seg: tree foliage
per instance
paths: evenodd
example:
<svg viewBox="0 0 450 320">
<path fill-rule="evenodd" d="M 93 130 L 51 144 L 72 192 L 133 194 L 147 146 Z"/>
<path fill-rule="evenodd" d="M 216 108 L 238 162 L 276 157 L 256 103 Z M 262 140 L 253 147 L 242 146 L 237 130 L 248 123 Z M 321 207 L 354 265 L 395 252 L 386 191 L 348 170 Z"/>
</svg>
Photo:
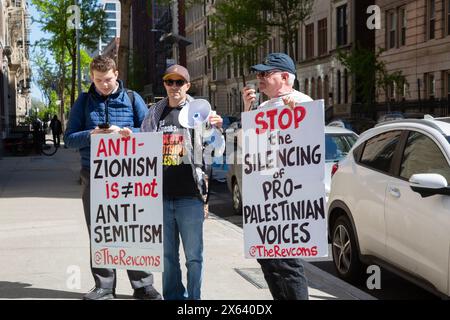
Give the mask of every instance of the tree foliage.
<svg viewBox="0 0 450 320">
<path fill-rule="evenodd" d="M 55 64 L 56 73 L 59 80 L 57 91 L 59 92 L 61 103 L 60 116 L 63 120 L 64 114 L 65 93 L 67 74 L 67 69 L 71 68 L 70 84 L 71 84 L 69 92 L 70 98 L 70 105 L 73 105 L 76 93 L 76 68 L 77 64 L 76 39 L 76 30 L 68 25 L 68 20 L 74 19 L 74 13 L 69 10 L 69 6 L 74 5 L 74 0 L 32 0 L 33 5 L 35 6 L 38 12 L 38 17 L 33 17 L 33 21 L 41 25 L 43 31 L 49 34 L 51 38 L 39 40 L 35 45 L 50 51 Z M 80 42 L 80 46 L 91 50 L 95 49 L 99 38 L 105 34 L 106 30 L 106 14 L 98 4 L 97 0 L 85 0 L 77 2 L 80 9 L 80 28 L 79 32 Z M 69 58 L 70 63 L 67 63 L 67 55 Z"/>
<path fill-rule="evenodd" d="M 246 0 L 229 0 L 216 3 L 215 11 L 211 17 L 211 21 L 214 27 L 210 39 L 210 45 L 214 52 L 218 63 L 223 62 L 227 56 L 239 57 L 240 62 L 249 65 L 255 62 L 256 50 L 265 44 L 266 41 L 272 36 L 272 32 L 276 29 L 280 30 L 281 35 L 285 44 L 284 52 L 293 55 L 296 35 L 300 26 L 310 15 L 312 11 L 313 0 L 262 0 L 258 1 Z"/>
<path fill-rule="evenodd" d="M 257 1 L 259 9 L 264 12 L 266 22 L 269 27 L 275 28 L 279 28 L 283 40 L 285 45 L 285 51 L 292 56 L 295 51 L 294 47 L 295 43 L 296 35 L 302 23 L 309 18 L 313 10 L 314 0 L 260 0 Z"/>
<path fill-rule="evenodd" d="M 375 101 L 375 88 L 383 90 L 387 98 L 390 87 L 395 87 L 398 93 L 400 93 L 404 86 L 408 86 L 408 83 L 401 71 L 397 71 L 390 73 L 387 70 L 385 62 L 380 58 L 385 49 L 380 48 L 376 51 L 364 48 L 363 48 L 357 44 L 351 51 L 346 52 L 342 51 L 338 51 L 338 59 L 349 71 L 354 77 L 354 87 L 353 91 L 361 98 L 362 102 L 368 105 L 372 105 Z"/>
</svg>

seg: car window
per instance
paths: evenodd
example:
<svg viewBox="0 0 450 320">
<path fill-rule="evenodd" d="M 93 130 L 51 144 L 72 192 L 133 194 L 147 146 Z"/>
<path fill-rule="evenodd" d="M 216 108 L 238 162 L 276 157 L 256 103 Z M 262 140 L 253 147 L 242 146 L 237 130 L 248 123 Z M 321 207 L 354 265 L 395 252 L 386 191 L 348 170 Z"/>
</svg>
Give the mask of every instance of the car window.
<svg viewBox="0 0 450 320">
<path fill-rule="evenodd" d="M 360 161 L 361 163 L 370 167 L 374 169 L 379 170 L 385 172 L 389 172 L 390 170 L 392 160 L 401 135 L 401 131 L 391 131 L 376 136 L 368 140 L 365 145 Z"/>
<path fill-rule="evenodd" d="M 400 176 L 409 180 L 413 174 L 424 173 L 433 173 L 440 174 L 446 178 L 447 182 L 450 182 L 450 168 L 447 161 L 436 143 L 432 139 L 421 133 L 411 131 L 409 134 L 406 146 L 404 152 L 401 165 Z"/>
<path fill-rule="evenodd" d="M 338 161 L 347 155 L 353 145 L 357 141 L 357 136 L 352 134 L 339 135 L 337 134 L 325 134 L 325 161 Z"/>
</svg>

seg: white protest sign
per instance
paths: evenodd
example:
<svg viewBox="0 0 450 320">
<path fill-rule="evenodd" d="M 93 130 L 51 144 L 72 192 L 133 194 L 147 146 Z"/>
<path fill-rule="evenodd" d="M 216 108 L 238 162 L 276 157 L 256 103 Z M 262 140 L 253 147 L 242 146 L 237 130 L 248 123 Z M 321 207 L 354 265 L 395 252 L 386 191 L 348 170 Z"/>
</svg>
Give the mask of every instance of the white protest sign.
<svg viewBox="0 0 450 320">
<path fill-rule="evenodd" d="M 114 268 L 134 270 L 157 271 L 163 271 L 163 218 L 162 195 L 162 133 L 137 133 L 128 138 L 124 138 L 117 134 L 111 135 L 91 135 L 91 250 L 93 267 Z"/>
<path fill-rule="evenodd" d="M 263 108 L 242 114 L 243 141 L 242 176 L 243 191 L 242 189 L 244 230 L 244 249 L 246 258 L 288 258 L 327 257 L 328 251 L 324 173 L 324 147 L 325 143 L 324 124 L 324 108 L 323 99 L 313 102 L 297 103 L 294 109 L 284 106 Z"/>
</svg>

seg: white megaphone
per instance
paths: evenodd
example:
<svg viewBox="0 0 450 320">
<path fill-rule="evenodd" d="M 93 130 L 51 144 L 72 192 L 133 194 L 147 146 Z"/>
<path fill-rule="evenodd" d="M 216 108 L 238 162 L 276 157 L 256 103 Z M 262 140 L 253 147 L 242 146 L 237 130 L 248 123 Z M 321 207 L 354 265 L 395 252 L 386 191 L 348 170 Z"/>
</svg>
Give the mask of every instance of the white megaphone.
<svg viewBox="0 0 450 320">
<path fill-rule="evenodd" d="M 201 99 L 196 99 L 187 103 L 181 110 L 178 118 L 180 125 L 186 128 L 192 129 L 203 123 L 207 122 L 209 117 L 211 113 L 211 106 L 207 100 Z"/>
<path fill-rule="evenodd" d="M 215 115 L 215 111 L 212 111 L 210 103 L 204 99 L 196 99 L 187 103 L 181 110 L 178 118 L 180 125 L 186 128 L 192 129 L 201 127 L 204 124 L 208 122 L 210 115 Z M 202 128 L 204 133 L 203 135 L 204 139 L 216 149 L 216 154 L 222 154 L 224 150 L 225 145 L 223 136 L 220 131 L 209 126 L 209 128 L 205 128 L 206 126 Z"/>
</svg>

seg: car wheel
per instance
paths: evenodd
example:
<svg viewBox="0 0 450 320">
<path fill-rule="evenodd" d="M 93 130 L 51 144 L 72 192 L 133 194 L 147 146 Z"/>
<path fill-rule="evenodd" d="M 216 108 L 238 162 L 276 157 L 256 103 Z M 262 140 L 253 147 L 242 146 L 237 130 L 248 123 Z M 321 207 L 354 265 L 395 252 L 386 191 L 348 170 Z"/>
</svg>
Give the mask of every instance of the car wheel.
<svg viewBox="0 0 450 320">
<path fill-rule="evenodd" d="M 237 181 L 234 181 L 233 184 L 232 189 L 233 209 L 235 213 L 235 214 L 242 215 L 242 200 L 240 190 Z"/>
<path fill-rule="evenodd" d="M 359 282 L 362 278 L 362 274 L 363 266 L 359 259 L 358 250 L 356 244 L 354 231 L 349 220 L 346 216 L 341 216 L 336 221 L 332 230 L 332 251 L 334 266 L 339 277 L 345 280 L 348 280 L 352 282 Z"/>
</svg>

